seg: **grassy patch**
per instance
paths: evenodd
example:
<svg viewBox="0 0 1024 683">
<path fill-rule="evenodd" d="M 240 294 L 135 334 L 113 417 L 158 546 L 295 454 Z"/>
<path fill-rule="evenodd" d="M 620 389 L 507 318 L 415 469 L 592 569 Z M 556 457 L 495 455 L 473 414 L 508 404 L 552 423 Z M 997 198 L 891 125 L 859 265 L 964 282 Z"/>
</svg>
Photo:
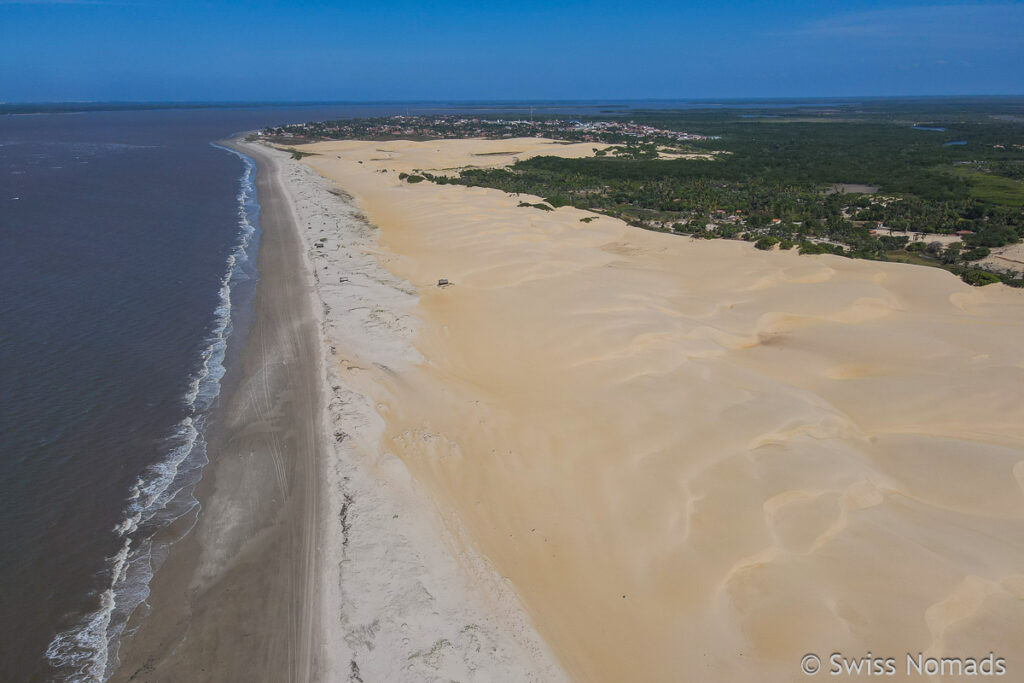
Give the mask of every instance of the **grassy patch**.
<svg viewBox="0 0 1024 683">
<path fill-rule="evenodd" d="M 292 159 L 299 160 L 305 157 L 310 156 L 316 156 L 317 154 L 310 152 L 301 151 L 294 148 L 283 148 L 283 151 L 290 153 Z"/>
<path fill-rule="evenodd" d="M 1017 207 L 1024 207 L 1024 182 L 971 169 L 955 168 L 954 173 L 964 178 L 968 181 L 971 196 L 980 201 L 997 205 Z"/>
<path fill-rule="evenodd" d="M 936 259 L 923 256 L 916 253 L 899 250 L 885 251 L 886 260 L 894 262 L 909 264 L 935 267 L 941 265 Z"/>
</svg>

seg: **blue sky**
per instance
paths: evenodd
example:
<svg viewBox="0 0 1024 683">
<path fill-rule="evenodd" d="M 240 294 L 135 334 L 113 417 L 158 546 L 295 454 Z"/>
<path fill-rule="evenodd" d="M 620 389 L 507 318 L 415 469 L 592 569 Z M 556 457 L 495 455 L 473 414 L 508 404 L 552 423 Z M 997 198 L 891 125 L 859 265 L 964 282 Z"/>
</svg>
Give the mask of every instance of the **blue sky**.
<svg viewBox="0 0 1024 683">
<path fill-rule="evenodd" d="M 115 100 L 315 100 L 576 99 L 792 97 L 879 95 L 1024 94 L 1024 2 L 885 2 L 854 0 L 833 3 L 796 0 L 775 3 L 729 0 L 714 2 L 505 1 L 500 3 L 439 0 L 356 2 L 234 2 L 126 0 L 0 0 L 0 101 Z"/>
</svg>

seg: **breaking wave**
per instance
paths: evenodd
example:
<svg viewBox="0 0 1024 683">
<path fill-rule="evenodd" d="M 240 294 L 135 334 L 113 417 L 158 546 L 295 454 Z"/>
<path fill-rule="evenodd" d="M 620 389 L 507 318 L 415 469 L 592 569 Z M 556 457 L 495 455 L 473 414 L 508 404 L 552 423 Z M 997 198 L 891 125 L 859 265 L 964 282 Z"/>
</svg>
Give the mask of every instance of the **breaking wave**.
<svg viewBox="0 0 1024 683">
<path fill-rule="evenodd" d="M 122 520 L 112 531 L 124 540 L 119 551 L 108 559 L 109 584 L 99 597 L 99 605 L 71 628 L 56 635 L 46 650 L 46 656 L 62 680 L 72 683 L 92 683 L 108 679 L 119 663 L 117 650 L 129 619 L 138 607 L 148 611 L 149 582 L 162 563 L 167 545 L 179 539 L 194 526 L 200 508 L 193 491 L 208 460 L 204 435 L 211 409 L 218 398 L 225 369 L 223 362 L 232 328 L 232 289 L 239 283 L 256 277 L 254 258 L 259 212 L 254 181 L 256 166 L 251 158 L 229 148 L 213 145 L 239 157 L 245 163 L 237 198 L 239 237 L 228 257 L 210 330 L 185 394 L 182 398 L 187 413 L 165 440 L 163 458 L 146 469 L 130 490 Z M 184 518 L 176 538 L 160 542 L 160 548 L 154 548 L 153 534 Z"/>
</svg>

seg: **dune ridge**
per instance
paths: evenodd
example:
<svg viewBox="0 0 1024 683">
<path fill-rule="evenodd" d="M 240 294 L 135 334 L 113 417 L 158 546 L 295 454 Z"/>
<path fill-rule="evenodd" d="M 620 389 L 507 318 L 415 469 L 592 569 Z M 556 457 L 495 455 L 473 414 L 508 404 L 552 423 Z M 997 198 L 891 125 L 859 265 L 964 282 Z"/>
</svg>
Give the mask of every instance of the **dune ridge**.
<svg viewBox="0 0 1024 683">
<path fill-rule="evenodd" d="M 805 653 L 892 656 L 901 663 L 906 653 L 968 657 L 1003 656 L 1010 672 L 1024 673 L 1018 645 L 1024 635 L 1024 352 L 1024 294 L 999 285 L 974 290 L 939 269 L 757 250 L 745 243 L 695 240 L 637 229 L 569 207 L 547 212 L 517 206 L 525 199 L 489 189 L 402 183 L 398 173 L 510 162 L 498 152 L 583 154 L 582 147 L 529 139 L 496 141 L 346 142 L 309 144 L 304 162 L 351 194 L 379 232 L 376 256 L 379 264 L 417 289 L 415 348 L 423 359 L 395 373 L 375 372 L 367 386 L 386 425 L 380 447 L 399 456 L 448 519 L 514 588 L 539 632 L 574 679 L 590 681 L 785 681 L 802 679 L 798 664 Z"/>
</svg>

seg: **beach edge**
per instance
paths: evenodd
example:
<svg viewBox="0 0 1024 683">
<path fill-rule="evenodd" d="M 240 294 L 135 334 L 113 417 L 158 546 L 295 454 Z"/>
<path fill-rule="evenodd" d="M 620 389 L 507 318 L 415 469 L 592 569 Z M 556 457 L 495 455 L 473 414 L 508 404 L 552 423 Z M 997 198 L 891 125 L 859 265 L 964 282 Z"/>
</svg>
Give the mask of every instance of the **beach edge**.
<svg viewBox="0 0 1024 683">
<path fill-rule="evenodd" d="M 209 460 L 195 494 L 203 508 L 194 530 L 169 549 L 168 558 L 151 581 L 147 615 L 134 615 L 133 635 L 122 644 L 121 663 L 109 680 L 271 680 L 316 681 L 316 659 L 312 653 L 319 623 L 315 615 L 323 453 L 320 384 L 321 372 L 312 285 L 290 203 L 273 158 L 235 138 L 221 143 L 255 160 L 260 217 L 259 276 L 248 334 L 229 371 L 233 376 L 217 409 L 209 440 Z"/>
</svg>

